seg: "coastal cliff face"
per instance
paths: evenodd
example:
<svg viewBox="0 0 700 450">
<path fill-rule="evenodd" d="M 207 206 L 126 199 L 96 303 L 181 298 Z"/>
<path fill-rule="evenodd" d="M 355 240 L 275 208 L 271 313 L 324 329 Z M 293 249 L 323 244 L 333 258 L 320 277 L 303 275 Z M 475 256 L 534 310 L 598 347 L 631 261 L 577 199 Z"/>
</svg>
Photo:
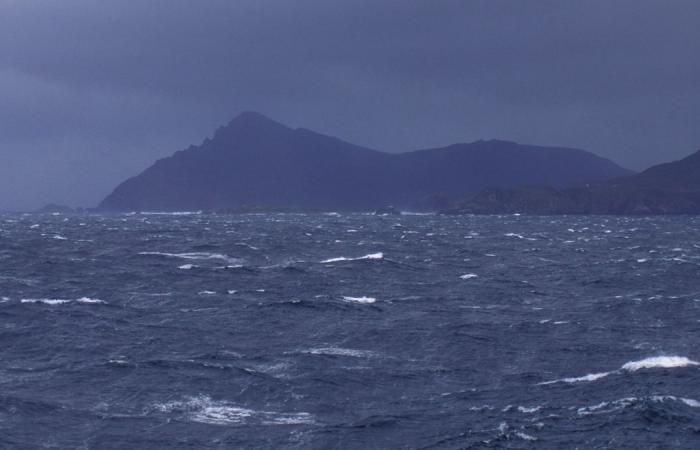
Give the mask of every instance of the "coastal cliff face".
<svg viewBox="0 0 700 450">
<path fill-rule="evenodd" d="M 455 214 L 490 214 L 513 213 L 540 214 L 596 214 L 629 215 L 694 214 L 700 214 L 700 150 L 682 160 L 654 166 L 639 174 L 574 188 L 562 189 L 547 187 L 525 187 L 513 189 L 486 189 L 475 196 L 454 203 L 443 212 Z"/>
<path fill-rule="evenodd" d="M 563 186 L 601 181 L 631 173 L 612 162 L 582 150 L 519 145 L 511 142 L 492 140 L 396 154 L 389 154 L 361 147 L 305 129 L 292 129 L 256 113 L 247 111 L 216 131 L 212 138 L 157 162 L 142 173 L 122 183 L 100 204 L 98 209 L 119 211 L 160 210 L 279 209 L 366 210 L 392 204 L 399 207 L 428 209 L 448 204 L 445 199 L 461 198 L 489 187 L 513 188 L 529 184 Z"/>
</svg>

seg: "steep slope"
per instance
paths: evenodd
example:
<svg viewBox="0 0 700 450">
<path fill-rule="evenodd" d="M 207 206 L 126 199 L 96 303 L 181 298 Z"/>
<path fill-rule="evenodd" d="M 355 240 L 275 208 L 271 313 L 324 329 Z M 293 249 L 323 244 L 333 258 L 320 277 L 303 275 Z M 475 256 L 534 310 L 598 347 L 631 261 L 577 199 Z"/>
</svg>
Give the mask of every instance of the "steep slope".
<svg viewBox="0 0 700 450">
<path fill-rule="evenodd" d="M 552 184 L 558 186 L 597 181 L 629 173 L 608 160 L 580 150 L 526 146 L 504 141 L 483 141 L 399 154 L 388 154 L 357 146 L 304 129 L 292 129 L 256 113 L 248 112 L 240 115 L 201 144 L 160 160 L 141 174 L 122 183 L 98 207 L 103 210 L 175 210 L 240 208 L 244 206 L 260 206 L 269 208 L 366 210 L 392 204 L 402 207 L 426 206 L 426 199 L 437 194 L 447 198 L 458 198 L 491 186 L 510 187 L 528 184 Z"/>
<path fill-rule="evenodd" d="M 212 139 L 208 139 L 200 146 L 181 151 L 171 157 L 160 160 L 141 174 L 126 181 L 101 203 L 100 208 L 110 210 L 175 210 L 232 208 L 248 205 L 263 205 L 268 207 L 309 208 L 333 208 L 335 204 L 350 208 L 365 206 L 358 200 L 375 197 L 378 205 L 386 201 L 382 196 L 382 179 L 389 157 L 383 153 L 356 146 L 303 129 L 294 130 L 255 113 L 248 112 L 241 115 L 217 131 Z"/>
<path fill-rule="evenodd" d="M 700 150 L 681 160 L 657 165 L 650 168 L 635 176 L 627 178 L 623 182 L 639 187 L 648 186 L 658 189 L 662 188 L 671 190 L 675 189 L 682 190 L 691 190 L 700 189 Z"/>
</svg>

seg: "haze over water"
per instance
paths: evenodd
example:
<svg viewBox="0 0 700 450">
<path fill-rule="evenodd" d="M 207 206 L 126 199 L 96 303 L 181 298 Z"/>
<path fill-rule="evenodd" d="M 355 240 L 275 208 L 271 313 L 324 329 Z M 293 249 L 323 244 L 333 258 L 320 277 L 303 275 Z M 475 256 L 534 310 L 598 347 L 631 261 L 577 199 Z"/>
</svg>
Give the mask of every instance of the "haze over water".
<svg viewBox="0 0 700 450">
<path fill-rule="evenodd" d="M 202 214 L 44 215 L 0 215 L 0 314 L 2 321 L 0 356 L 0 446 L 20 448 L 592 448 L 691 448 L 697 445 L 700 416 L 700 354 L 696 345 L 700 323 L 700 220 L 696 217 L 568 217 L 303 214 L 206 215 Z"/>
</svg>

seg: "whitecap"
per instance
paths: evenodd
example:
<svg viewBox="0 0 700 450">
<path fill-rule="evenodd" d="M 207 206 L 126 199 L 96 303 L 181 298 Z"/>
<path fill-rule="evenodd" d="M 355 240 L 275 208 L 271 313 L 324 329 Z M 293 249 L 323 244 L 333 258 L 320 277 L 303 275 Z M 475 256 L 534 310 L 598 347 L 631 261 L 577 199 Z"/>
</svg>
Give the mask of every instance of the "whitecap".
<svg viewBox="0 0 700 450">
<path fill-rule="evenodd" d="M 306 353 L 314 355 L 344 356 L 350 357 L 365 358 L 372 357 L 376 356 L 376 353 L 371 351 L 342 348 L 332 347 L 326 347 L 324 348 L 315 348 L 304 351 L 301 353 Z"/>
<path fill-rule="evenodd" d="M 242 423 L 245 419 L 250 417 L 254 414 L 253 410 L 238 407 L 222 402 L 213 401 L 209 396 L 200 396 L 198 397 L 192 397 L 184 401 L 174 401 L 162 404 L 155 405 L 155 409 L 163 413 L 182 412 L 192 421 L 209 424 L 224 425 Z"/>
<path fill-rule="evenodd" d="M 239 242 L 235 245 L 243 246 L 252 250 L 259 250 L 259 248 L 249 244 L 243 242 Z"/>
<path fill-rule="evenodd" d="M 540 406 L 532 407 L 528 407 L 518 406 L 518 411 L 522 413 L 529 414 L 534 413 L 540 411 L 542 407 Z"/>
<path fill-rule="evenodd" d="M 223 405 L 221 406 L 213 405 L 205 406 L 202 409 L 191 414 L 191 419 L 196 422 L 219 425 L 226 425 L 234 423 L 240 423 L 254 414 L 253 410 L 233 406 Z"/>
<path fill-rule="evenodd" d="M 487 411 L 491 411 L 495 409 L 493 406 L 489 405 L 484 405 L 480 406 L 475 406 L 469 407 L 469 411 L 478 412 Z"/>
<path fill-rule="evenodd" d="M 229 263 L 233 264 L 237 263 L 239 259 L 231 257 L 227 255 L 215 253 L 198 252 L 180 253 L 152 252 L 139 252 L 139 255 L 146 256 L 158 256 L 176 258 L 192 260 L 207 260 L 212 259 L 223 260 Z"/>
<path fill-rule="evenodd" d="M 598 380 L 607 377 L 614 372 L 602 372 L 600 373 L 595 373 L 589 374 L 579 377 L 575 377 L 559 379 L 551 381 L 543 382 L 537 384 L 539 385 L 546 385 L 558 383 L 568 383 L 589 382 Z"/>
<path fill-rule="evenodd" d="M 95 299 L 87 297 L 82 297 L 75 300 L 65 299 L 38 298 L 29 298 L 21 299 L 21 303 L 27 304 L 40 303 L 53 306 L 75 302 L 83 304 L 106 304 L 107 302 L 99 299 Z"/>
<path fill-rule="evenodd" d="M 111 359 L 107 361 L 111 364 L 122 365 L 126 365 L 129 363 L 125 360 L 121 359 Z"/>
<path fill-rule="evenodd" d="M 143 215 L 155 215 L 178 216 L 201 215 L 203 211 L 182 211 L 170 212 L 148 211 L 143 212 L 139 212 L 138 214 Z M 134 215 L 130 213 L 129 215 Z"/>
<path fill-rule="evenodd" d="M 60 235 L 55 235 L 54 234 L 53 239 L 58 240 L 68 240 L 67 238 Z"/>
<path fill-rule="evenodd" d="M 463 274 L 465 275 L 460 276 L 460 279 L 466 280 L 476 278 L 478 278 L 478 276 L 477 274 L 469 273 L 467 274 Z"/>
<path fill-rule="evenodd" d="M 650 397 L 651 400 L 656 402 L 675 401 L 683 403 L 690 407 L 696 408 L 700 408 L 700 401 L 688 398 L 684 398 L 667 395 L 668 396 L 657 396 L 659 395 Z"/>
<path fill-rule="evenodd" d="M 86 297 L 83 297 L 76 300 L 78 303 L 89 304 L 105 304 L 108 303 L 102 300 Z"/>
<path fill-rule="evenodd" d="M 358 303 L 369 304 L 374 303 L 376 302 L 376 298 L 363 296 L 364 297 L 354 297 L 344 296 L 343 298 L 345 301 Z"/>
<path fill-rule="evenodd" d="M 56 305 L 65 304 L 71 302 L 71 300 L 61 299 L 49 299 L 43 298 L 45 299 L 21 299 L 21 303 L 41 303 L 49 305 Z"/>
<path fill-rule="evenodd" d="M 589 374 L 581 377 L 566 378 L 550 381 L 538 383 L 538 385 L 547 385 L 561 382 L 566 383 L 589 382 L 601 379 L 615 373 L 619 373 L 623 371 L 630 372 L 635 372 L 642 369 L 673 368 L 679 368 L 700 365 L 699 363 L 686 357 L 674 356 L 657 356 L 643 359 L 643 360 L 627 362 L 619 369 L 615 371 Z"/>
<path fill-rule="evenodd" d="M 384 255 L 381 251 L 376 253 L 368 254 L 360 257 L 354 258 L 341 257 L 333 258 L 321 261 L 322 264 L 330 263 L 346 261 L 370 260 L 379 260 L 384 258 Z"/>
<path fill-rule="evenodd" d="M 215 295 L 216 293 L 215 291 L 203 290 L 205 291 L 201 291 L 197 294 L 202 295 Z"/>
<path fill-rule="evenodd" d="M 304 412 L 294 413 L 285 413 L 269 411 L 259 411 L 238 406 L 226 401 L 219 401 L 213 400 L 208 396 L 190 397 L 183 401 L 175 401 L 154 405 L 153 409 L 162 413 L 181 414 L 189 421 L 213 425 L 245 425 L 251 423 L 256 423 L 264 425 L 306 425 L 315 423 L 312 415 Z"/>
<path fill-rule="evenodd" d="M 178 269 L 183 270 L 190 270 L 198 266 L 191 264 L 186 264 L 178 267 Z"/>
<path fill-rule="evenodd" d="M 611 404 L 610 402 L 601 402 L 601 403 L 594 405 L 586 407 L 581 407 L 576 410 L 579 415 L 588 415 L 593 414 L 602 409 L 605 408 Z M 625 405 L 630 404 L 637 399 L 633 398 L 626 398 L 612 402 L 621 405 Z"/>
<path fill-rule="evenodd" d="M 306 413 L 285 414 L 279 413 L 265 413 L 266 419 L 262 423 L 266 425 L 296 425 L 313 424 L 314 422 L 312 414 Z"/>
<path fill-rule="evenodd" d="M 515 431 L 514 434 L 519 438 L 529 441 L 536 441 L 537 439 L 536 437 L 529 435 L 523 432 L 517 431 Z"/>
<path fill-rule="evenodd" d="M 643 369 L 662 368 L 675 368 L 699 365 L 700 363 L 697 362 L 685 357 L 673 356 L 659 356 L 655 357 L 652 357 L 637 361 L 628 362 L 622 366 L 622 370 L 635 371 Z"/>
<path fill-rule="evenodd" d="M 678 397 L 669 395 L 654 395 L 654 396 L 638 398 L 634 397 L 629 397 L 607 402 L 605 401 L 595 405 L 577 408 L 577 413 L 582 416 L 589 415 L 610 413 L 633 405 L 645 401 L 650 401 L 660 403 L 671 401 L 679 402 L 693 408 L 700 408 L 700 402 L 694 399 Z"/>
</svg>

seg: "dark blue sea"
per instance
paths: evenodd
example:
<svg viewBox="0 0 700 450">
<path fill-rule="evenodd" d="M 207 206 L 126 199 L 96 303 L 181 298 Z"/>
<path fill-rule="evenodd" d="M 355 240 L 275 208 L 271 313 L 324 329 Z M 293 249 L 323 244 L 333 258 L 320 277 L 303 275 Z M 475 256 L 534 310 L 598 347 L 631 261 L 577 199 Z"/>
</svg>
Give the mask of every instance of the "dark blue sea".
<svg viewBox="0 0 700 450">
<path fill-rule="evenodd" d="M 453 448 L 582 449 L 700 448 L 700 218 L 559 217 L 314 214 L 209 215 L 203 214 L 129 214 L 121 215 L 0 215 L 0 447 L 26 449 L 248 448 L 355 449 Z"/>
</svg>

